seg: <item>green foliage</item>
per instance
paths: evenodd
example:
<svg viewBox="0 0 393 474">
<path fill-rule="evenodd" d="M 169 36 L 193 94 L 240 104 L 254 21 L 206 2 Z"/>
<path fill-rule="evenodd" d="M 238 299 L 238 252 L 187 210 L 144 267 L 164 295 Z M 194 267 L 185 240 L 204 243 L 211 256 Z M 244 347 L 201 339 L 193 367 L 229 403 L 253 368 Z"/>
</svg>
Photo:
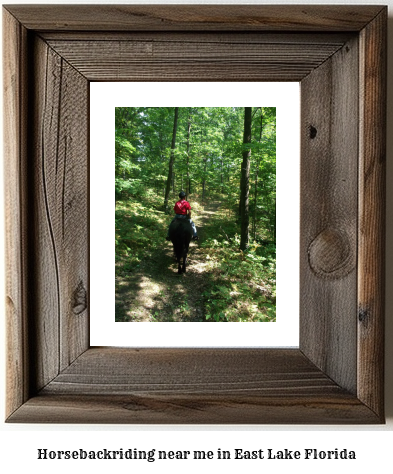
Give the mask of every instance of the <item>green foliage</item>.
<svg viewBox="0 0 393 474">
<path fill-rule="evenodd" d="M 207 278 L 208 283 L 204 295 L 206 314 L 206 319 L 225 322 L 275 322 L 275 295 L 276 291 L 275 270 L 275 245 L 263 245 L 253 242 L 247 251 L 243 252 L 239 250 L 240 237 L 236 230 L 235 226 L 226 220 L 227 210 L 222 208 L 218 214 L 218 222 L 221 232 L 217 234 L 214 226 L 210 226 L 210 235 L 201 243 L 206 258 L 210 263 Z"/>
<path fill-rule="evenodd" d="M 275 322 L 275 245 L 252 242 L 246 253 L 239 250 L 239 234 L 233 211 L 222 206 L 203 227 L 204 237 L 199 245 L 198 258 L 205 263 L 203 278 L 204 284 L 200 306 L 207 322 Z M 140 266 L 149 262 L 153 252 L 157 251 L 162 255 L 162 248 L 168 224 L 168 217 L 156 206 L 156 196 L 153 190 L 148 190 L 143 197 L 130 198 L 125 201 L 118 201 L 116 205 L 116 279 L 119 284 L 141 268 Z M 176 286 L 167 292 L 160 291 L 157 297 L 168 300 L 167 309 L 172 314 L 187 318 L 191 316 L 191 307 L 186 293 L 182 296 L 176 294 Z M 161 321 L 160 312 L 153 311 L 150 318 L 151 321 Z M 201 204 L 193 200 L 193 208 L 196 213 L 202 209 Z M 170 270 L 166 268 L 166 272 L 170 275 Z"/>
<path fill-rule="evenodd" d="M 206 262 L 206 282 L 203 298 L 204 313 L 208 321 L 275 321 L 275 246 L 264 243 L 275 241 L 276 218 L 276 110 L 272 107 L 253 107 L 251 161 L 249 188 L 250 245 L 246 252 L 239 251 L 239 221 L 240 171 L 243 147 L 244 107 L 182 107 L 179 112 L 170 202 L 174 201 L 180 189 L 191 190 L 193 201 L 193 216 L 210 199 L 214 198 L 222 203 L 221 208 L 204 227 L 205 237 L 198 247 Z M 162 245 L 169 218 L 164 213 L 164 195 L 171 152 L 174 107 L 117 107 L 115 113 L 116 270 L 119 279 L 129 274 Z M 188 302 L 184 300 L 176 306 L 176 311 L 187 316 L 190 310 Z M 157 315 L 152 315 L 152 320 L 158 320 Z"/>
<path fill-rule="evenodd" d="M 155 196 L 152 192 L 148 192 L 143 197 L 139 195 L 138 199 L 129 199 L 125 201 L 117 201 L 115 212 L 115 250 L 116 272 L 117 276 L 122 276 L 137 268 L 142 259 L 150 255 L 151 251 L 159 247 L 166 230 L 167 224 L 167 219 L 165 215 L 155 204 Z"/>
<path fill-rule="evenodd" d="M 240 167 L 242 159 L 243 107 L 182 107 L 179 111 L 172 186 L 172 190 L 187 189 L 190 185 L 192 193 L 201 194 L 203 200 L 213 193 L 220 192 L 232 206 L 239 200 L 240 190 Z M 131 108 L 117 107 L 116 112 L 116 133 L 115 137 L 116 159 L 116 196 L 124 199 L 127 194 L 135 195 L 135 184 L 132 180 L 141 179 L 147 188 L 153 188 L 163 199 L 170 155 L 174 107 L 148 108 Z M 268 231 L 274 238 L 275 208 L 275 108 L 269 107 L 253 108 L 253 121 L 251 150 L 252 154 L 250 177 L 250 207 L 251 215 L 257 226 L 264 225 L 268 214 Z"/>
</svg>

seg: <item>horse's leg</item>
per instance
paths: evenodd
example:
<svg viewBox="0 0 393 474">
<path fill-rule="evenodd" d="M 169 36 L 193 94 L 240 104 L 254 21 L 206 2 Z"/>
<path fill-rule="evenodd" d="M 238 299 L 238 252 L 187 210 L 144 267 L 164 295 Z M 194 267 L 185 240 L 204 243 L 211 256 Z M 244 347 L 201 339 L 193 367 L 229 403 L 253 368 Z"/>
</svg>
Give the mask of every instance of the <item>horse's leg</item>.
<svg viewBox="0 0 393 474">
<path fill-rule="evenodd" d="M 181 274 L 182 272 L 181 261 L 181 257 L 179 257 L 177 258 L 178 268 L 178 274 Z"/>
<path fill-rule="evenodd" d="M 186 252 L 183 256 L 183 263 L 182 270 L 184 274 L 186 271 L 187 254 Z"/>
<path fill-rule="evenodd" d="M 187 245 L 186 245 L 183 252 L 183 271 L 185 274 L 186 270 L 187 258 L 189 246 Z"/>
</svg>

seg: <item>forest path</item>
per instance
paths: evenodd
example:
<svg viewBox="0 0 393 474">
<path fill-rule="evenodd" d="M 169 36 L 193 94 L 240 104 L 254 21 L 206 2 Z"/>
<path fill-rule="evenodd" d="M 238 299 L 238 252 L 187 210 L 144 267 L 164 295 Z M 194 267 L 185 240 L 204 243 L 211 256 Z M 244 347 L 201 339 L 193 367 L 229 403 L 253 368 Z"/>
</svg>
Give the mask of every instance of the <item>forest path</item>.
<svg viewBox="0 0 393 474">
<path fill-rule="evenodd" d="M 127 277 L 118 277 L 117 281 L 116 302 L 116 321 L 153 322 L 206 322 L 204 311 L 203 294 L 205 285 L 204 274 L 208 263 L 198 244 L 204 240 L 204 229 L 208 225 L 213 225 L 214 214 L 220 206 L 221 202 L 212 202 L 205 205 L 203 211 L 198 211 L 198 215 L 193 217 L 199 236 L 199 241 L 192 241 L 189 248 L 187 272 L 181 275 L 177 274 L 177 265 L 173 252 L 172 243 L 163 239 L 162 246 L 141 262 L 139 268 Z"/>
</svg>

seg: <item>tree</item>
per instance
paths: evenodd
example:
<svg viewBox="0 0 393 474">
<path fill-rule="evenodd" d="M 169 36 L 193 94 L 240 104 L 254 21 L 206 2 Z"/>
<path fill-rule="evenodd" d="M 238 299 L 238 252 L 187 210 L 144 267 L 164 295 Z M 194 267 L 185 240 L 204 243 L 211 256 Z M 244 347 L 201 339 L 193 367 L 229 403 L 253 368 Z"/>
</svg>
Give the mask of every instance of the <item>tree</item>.
<svg viewBox="0 0 393 474">
<path fill-rule="evenodd" d="M 275 208 L 276 148 L 275 144 L 276 120 L 275 107 L 253 107 L 251 117 L 251 128 L 248 132 L 251 142 L 245 139 L 245 111 L 250 112 L 251 108 L 237 107 L 189 107 L 185 108 L 163 107 L 139 107 L 135 108 L 117 107 L 116 112 L 115 171 L 116 197 L 117 201 L 125 201 L 129 198 L 151 194 L 162 196 L 162 202 L 168 210 L 168 203 L 175 197 L 180 188 L 173 193 L 174 177 L 176 187 L 183 187 L 192 200 L 213 198 L 222 201 L 223 206 L 231 212 L 237 210 L 237 216 L 231 217 L 233 234 L 243 234 L 242 246 L 248 247 L 248 239 L 270 241 L 275 239 Z"/>
<path fill-rule="evenodd" d="M 259 136 L 259 140 L 253 140 L 252 148 L 254 157 L 251 164 L 254 176 L 254 198 L 250 205 L 250 214 L 252 214 L 252 235 L 254 240 L 262 239 L 275 242 L 276 213 L 276 145 L 275 141 L 276 135 L 276 112 L 275 108 L 269 107 L 260 107 L 260 120 L 253 121 L 253 136 Z"/>
<path fill-rule="evenodd" d="M 241 168 L 241 190 L 240 201 L 241 223 L 241 232 L 240 249 L 244 251 L 248 247 L 249 241 L 249 180 L 250 168 L 251 146 L 252 111 L 252 107 L 245 107 L 244 112 L 244 123 L 243 146 L 243 160 Z"/>
<path fill-rule="evenodd" d="M 260 154 L 258 154 L 257 157 L 255 171 L 255 175 L 254 198 L 254 206 L 252 224 L 252 232 L 253 238 L 255 241 L 256 237 L 256 223 L 258 195 L 258 175 L 260 163 Z M 262 140 L 263 126 L 263 111 L 261 106 L 260 122 L 260 126 L 259 143 L 260 145 Z"/>
<path fill-rule="evenodd" d="M 190 144 L 191 124 L 191 110 L 190 108 L 189 113 L 187 125 L 187 152 L 186 150 L 187 161 L 186 166 L 187 164 L 187 171 L 186 169 L 187 174 L 186 185 L 186 194 L 189 195 L 191 191 L 190 169 Z"/>
<path fill-rule="evenodd" d="M 175 107 L 174 116 L 174 123 L 173 128 L 171 148 L 171 152 L 168 170 L 168 175 L 166 187 L 164 203 L 165 211 L 168 212 L 168 201 L 170 190 L 171 185 L 171 181 L 173 177 L 173 168 L 175 153 L 176 141 L 176 137 L 178 118 L 179 107 Z"/>
</svg>

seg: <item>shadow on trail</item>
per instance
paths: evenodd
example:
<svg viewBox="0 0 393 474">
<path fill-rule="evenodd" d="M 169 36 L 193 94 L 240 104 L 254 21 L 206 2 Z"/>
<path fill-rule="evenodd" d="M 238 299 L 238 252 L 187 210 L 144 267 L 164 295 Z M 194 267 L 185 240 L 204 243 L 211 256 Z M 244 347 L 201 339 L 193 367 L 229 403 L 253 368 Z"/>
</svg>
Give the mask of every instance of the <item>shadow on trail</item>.
<svg viewBox="0 0 393 474">
<path fill-rule="evenodd" d="M 163 241 L 162 245 L 147 258 L 143 260 L 138 268 L 128 275 L 117 278 L 115 307 L 116 315 L 116 321 L 127 322 L 206 322 L 203 294 L 206 284 L 206 269 L 207 265 L 203 252 L 199 252 L 199 243 L 203 242 L 206 225 L 216 227 L 212 220 L 220 203 L 209 203 L 203 211 L 199 213 L 195 220 L 200 240 L 198 242 L 192 241 L 189 248 L 187 272 L 181 275 L 177 274 L 177 265 L 171 242 Z"/>
<path fill-rule="evenodd" d="M 205 321 L 202 292 L 205 284 L 203 272 L 193 266 L 197 263 L 193 256 L 195 243 L 190 246 L 187 272 L 181 275 L 177 274 L 177 265 L 170 242 L 162 248 L 154 252 L 151 257 L 142 262 L 138 270 L 118 281 L 116 296 L 116 321 L 179 321 L 200 322 Z"/>
<path fill-rule="evenodd" d="M 206 285 L 206 269 L 207 263 L 204 258 L 203 252 L 199 252 L 199 243 L 204 241 L 205 227 L 214 216 L 215 212 L 219 208 L 219 203 L 210 203 L 195 219 L 200 241 L 191 241 L 188 257 L 187 273 L 181 275 L 177 274 L 177 265 L 171 242 L 163 241 L 162 245 L 147 258 L 143 260 L 138 268 L 128 275 L 117 278 L 115 308 L 117 322 L 206 322 L 203 296 L 203 292 Z M 208 224 L 214 227 L 214 223 Z"/>
</svg>

